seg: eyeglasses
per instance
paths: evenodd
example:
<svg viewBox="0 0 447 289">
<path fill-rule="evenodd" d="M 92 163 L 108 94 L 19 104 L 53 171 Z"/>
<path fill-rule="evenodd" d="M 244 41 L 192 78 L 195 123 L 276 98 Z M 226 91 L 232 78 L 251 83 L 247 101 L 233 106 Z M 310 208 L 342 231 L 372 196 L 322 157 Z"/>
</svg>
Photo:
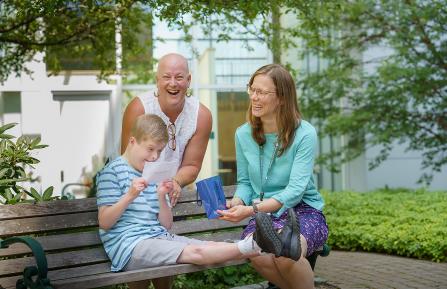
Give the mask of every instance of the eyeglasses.
<svg viewBox="0 0 447 289">
<path fill-rule="evenodd" d="M 248 92 L 249 96 L 252 96 L 256 94 L 258 97 L 263 98 L 270 94 L 275 93 L 277 92 L 271 91 L 266 91 L 259 89 L 251 87 L 248 83 L 247 85 L 247 94 Z"/>
<path fill-rule="evenodd" d="M 170 138 L 168 142 L 168 147 L 174 151 L 176 150 L 176 129 L 175 124 L 171 123 L 167 126 L 169 137 Z"/>
</svg>

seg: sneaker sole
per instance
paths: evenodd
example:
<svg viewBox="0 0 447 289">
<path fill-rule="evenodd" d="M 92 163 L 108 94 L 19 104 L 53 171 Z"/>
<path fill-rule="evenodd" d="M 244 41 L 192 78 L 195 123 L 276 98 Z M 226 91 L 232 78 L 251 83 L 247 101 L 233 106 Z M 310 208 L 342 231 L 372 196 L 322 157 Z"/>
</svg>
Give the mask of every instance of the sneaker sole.
<svg viewBox="0 0 447 289">
<path fill-rule="evenodd" d="M 267 241 L 267 243 L 261 242 L 257 244 L 266 252 L 270 253 L 275 254 L 276 258 L 280 256 L 281 249 L 282 247 L 282 243 L 279 237 L 274 229 L 270 216 L 266 214 L 262 214 L 258 213 L 255 218 L 257 227 L 256 231 L 262 235 L 263 240 Z"/>
</svg>

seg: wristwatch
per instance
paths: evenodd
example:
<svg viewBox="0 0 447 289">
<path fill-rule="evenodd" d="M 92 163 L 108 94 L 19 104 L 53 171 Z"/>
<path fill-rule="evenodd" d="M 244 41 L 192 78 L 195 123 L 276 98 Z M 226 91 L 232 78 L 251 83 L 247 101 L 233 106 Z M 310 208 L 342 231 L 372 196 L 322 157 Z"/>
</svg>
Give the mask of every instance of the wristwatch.
<svg viewBox="0 0 447 289">
<path fill-rule="evenodd" d="M 258 209 L 257 205 L 253 203 L 252 205 L 254 214 L 258 213 Z"/>
</svg>

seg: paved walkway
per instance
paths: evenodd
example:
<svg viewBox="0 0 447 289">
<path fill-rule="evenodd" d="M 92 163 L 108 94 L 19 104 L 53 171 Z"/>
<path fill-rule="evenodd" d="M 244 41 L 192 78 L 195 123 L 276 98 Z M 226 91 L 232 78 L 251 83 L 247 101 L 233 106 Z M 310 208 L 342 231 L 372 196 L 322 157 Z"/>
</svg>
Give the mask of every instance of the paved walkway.
<svg viewBox="0 0 447 289">
<path fill-rule="evenodd" d="M 386 289 L 390 288 L 403 289 L 419 288 L 424 289 L 439 288 L 447 288 L 447 263 L 438 263 L 427 261 L 381 254 L 353 252 L 332 251 L 328 257 L 318 258 L 315 270 L 316 276 L 322 277 L 330 284 L 345 289 L 369 288 Z"/>
<path fill-rule="evenodd" d="M 328 257 L 318 258 L 315 270 L 315 275 L 325 281 L 327 286 L 322 284 L 316 288 L 332 288 L 332 285 L 344 289 L 411 289 L 415 288 L 422 289 L 447 289 L 447 263 L 438 263 L 422 260 L 371 253 L 334 251 L 333 249 Z M 265 288 L 267 284 L 259 284 L 249 286 L 237 287 L 237 289 L 255 289 Z"/>
</svg>

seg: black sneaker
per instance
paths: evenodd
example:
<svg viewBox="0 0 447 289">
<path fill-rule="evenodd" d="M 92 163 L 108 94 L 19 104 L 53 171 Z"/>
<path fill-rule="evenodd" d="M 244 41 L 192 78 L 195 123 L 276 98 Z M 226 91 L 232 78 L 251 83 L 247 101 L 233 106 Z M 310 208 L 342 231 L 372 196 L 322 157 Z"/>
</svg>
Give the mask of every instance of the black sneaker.
<svg viewBox="0 0 447 289">
<path fill-rule="evenodd" d="M 296 261 L 301 257 L 300 231 L 300 226 L 299 221 L 293 208 L 288 209 L 288 214 L 287 223 L 282 230 L 280 234 L 281 241 L 283 246 L 282 248 L 281 255 L 292 259 Z"/>
<path fill-rule="evenodd" d="M 266 213 L 262 212 L 258 212 L 255 216 L 256 228 L 253 238 L 262 250 L 267 253 L 271 253 L 278 257 L 279 257 L 283 246 L 281 239 L 277 232 L 274 229 L 271 217 Z"/>
<path fill-rule="evenodd" d="M 298 261 L 301 255 L 300 232 L 299 222 L 294 211 L 291 207 L 288 211 L 288 218 L 287 223 L 279 234 L 274 229 L 271 217 L 267 213 L 259 212 L 255 215 L 256 229 L 254 239 L 262 250 L 267 253 L 271 253 L 278 257 L 282 256 Z"/>
</svg>

